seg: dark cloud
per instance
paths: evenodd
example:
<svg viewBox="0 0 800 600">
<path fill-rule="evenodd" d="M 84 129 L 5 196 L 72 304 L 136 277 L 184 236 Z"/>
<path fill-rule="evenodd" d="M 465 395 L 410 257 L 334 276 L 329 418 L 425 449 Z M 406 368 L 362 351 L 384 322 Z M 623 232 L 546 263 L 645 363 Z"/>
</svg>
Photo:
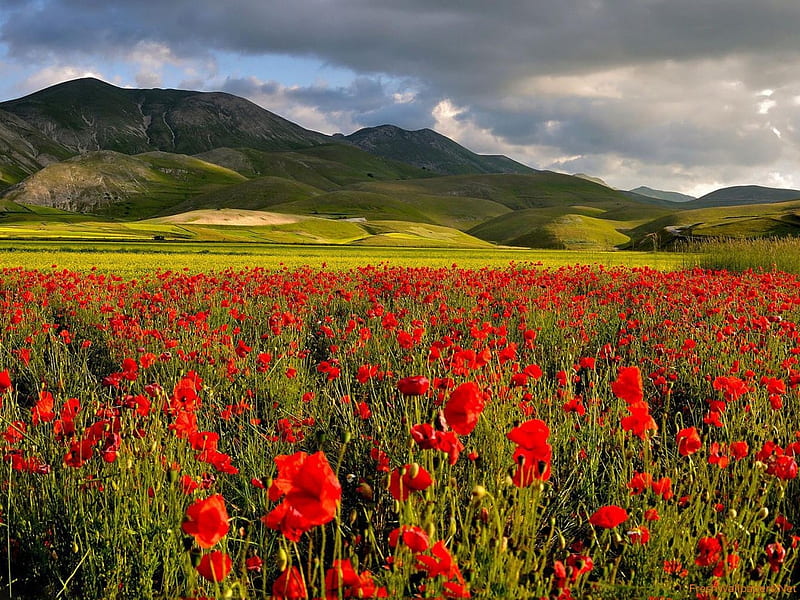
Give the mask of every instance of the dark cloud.
<svg viewBox="0 0 800 600">
<path fill-rule="evenodd" d="M 410 129 L 430 127 L 435 123 L 431 112 L 438 101 L 421 93 L 409 92 L 410 84 L 400 85 L 396 81 L 388 82 L 379 77 L 356 77 L 348 86 L 313 85 L 309 86 L 286 86 L 276 81 L 260 81 L 254 78 L 227 78 L 221 89 L 229 93 L 249 97 L 263 98 L 278 104 L 295 104 L 313 108 L 321 113 L 339 115 L 337 121 L 359 127 L 374 126 L 389 123 Z"/>
<path fill-rule="evenodd" d="M 798 153 L 800 80 L 797 26 L 800 22 L 800 3 L 792 0 L 499 0 L 488 5 L 484 0 L 433 2 L 426 0 L 138 0 L 134 2 L 89 0 L 40 0 L 34 4 L 6 0 L 0 6 L 7 17 L 0 28 L 0 38 L 11 58 L 62 61 L 74 56 L 124 59 L 133 47 L 166 46 L 176 62 L 223 51 L 256 56 L 273 53 L 310 57 L 358 74 L 350 85 L 338 87 L 319 85 L 291 89 L 280 82 L 230 78 L 223 83 L 227 91 L 278 102 L 299 112 L 305 107 L 333 127 L 373 125 L 388 121 L 412 129 L 434 125 L 433 108 L 446 99 L 460 110 L 452 119 L 467 139 L 483 139 L 495 149 L 529 147 L 542 149 L 539 156 L 532 149 L 529 160 L 569 160 L 608 165 L 631 161 L 679 173 L 693 164 L 732 173 L 738 167 L 791 163 Z M 774 91 L 774 105 L 764 111 L 757 94 L 766 87 Z"/>
</svg>

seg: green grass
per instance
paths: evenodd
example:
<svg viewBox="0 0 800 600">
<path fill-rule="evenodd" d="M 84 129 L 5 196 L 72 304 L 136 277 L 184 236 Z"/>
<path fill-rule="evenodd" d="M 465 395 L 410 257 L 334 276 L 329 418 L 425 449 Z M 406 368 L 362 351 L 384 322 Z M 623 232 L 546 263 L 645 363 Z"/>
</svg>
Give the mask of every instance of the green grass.
<svg viewBox="0 0 800 600">
<path fill-rule="evenodd" d="M 684 247 L 695 254 L 697 262 L 701 267 L 718 270 L 724 270 L 740 272 L 750 270 L 782 271 L 792 273 L 800 273 L 800 238 L 766 238 L 764 239 L 736 240 L 725 240 L 702 243 L 689 244 Z"/>
</svg>

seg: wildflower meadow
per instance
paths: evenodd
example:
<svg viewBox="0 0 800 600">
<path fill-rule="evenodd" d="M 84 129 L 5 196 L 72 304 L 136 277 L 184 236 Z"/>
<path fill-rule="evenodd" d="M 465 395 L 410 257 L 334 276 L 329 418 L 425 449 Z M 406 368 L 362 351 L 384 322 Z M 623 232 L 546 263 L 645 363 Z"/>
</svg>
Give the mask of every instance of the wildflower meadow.
<svg viewBox="0 0 800 600">
<path fill-rule="evenodd" d="M 132 278 L 94 271 L 3 269 L 0 273 L 0 590 L 10 598 L 249 598 L 328 598 L 701 599 L 798 597 L 800 406 L 800 278 L 776 271 L 734 273 L 696 268 L 667 272 L 647 268 L 513 265 L 483 269 L 375 266 L 346 269 L 231 269 L 198 273 L 160 269 Z"/>
</svg>

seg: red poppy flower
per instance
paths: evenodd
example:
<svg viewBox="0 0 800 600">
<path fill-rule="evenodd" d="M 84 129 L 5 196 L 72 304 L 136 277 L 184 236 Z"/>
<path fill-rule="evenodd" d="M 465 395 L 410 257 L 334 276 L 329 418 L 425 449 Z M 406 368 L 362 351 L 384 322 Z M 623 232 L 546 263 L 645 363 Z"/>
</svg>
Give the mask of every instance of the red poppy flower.
<svg viewBox="0 0 800 600">
<path fill-rule="evenodd" d="M 389 483 L 389 490 L 391 494 L 395 499 L 404 501 L 408 499 L 412 491 L 421 491 L 432 485 L 432 479 L 429 472 L 416 463 L 412 464 L 408 464 L 401 468 L 395 469 L 391 472 Z"/>
<path fill-rule="evenodd" d="M 514 428 L 507 433 L 507 438 L 521 447 L 527 450 L 533 451 L 548 448 L 547 439 L 550 433 L 549 429 L 544 421 L 537 419 L 532 419 Z"/>
<path fill-rule="evenodd" d="M 638 367 L 633 366 L 631 367 L 622 367 L 619 372 L 616 380 L 611 385 L 612 392 L 619 398 L 624 400 L 626 403 L 631 404 L 642 402 L 644 398 L 643 385 L 641 374 Z"/>
<path fill-rule="evenodd" d="M 348 598 L 365 598 L 385 597 L 385 589 L 376 587 L 373 580 L 372 575 L 369 571 L 365 571 L 358 575 L 348 558 L 343 560 L 334 560 L 332 568 L 328 569 L 325 576 L 326 600 L 337 600 L 341 597 Z"/>
<path fill-rule="evenodd" d="M 591 515 L 589 522 L 593 525 L 608 529 L 613 528 L 624 522 L 628 519 L 628 514 L 626 510 L 616 505 L 608 505 L 600 508 Z"/>
<path fill-rule="evenodd" d="M 645 544 L 649 541 L 650 537 L 650 532 L 648 528 L 644 526 L 638 526 L 627 532 L 627 534 L 632 544 L 636 545 L 640 545 Z"/>
<path fill-rule="evenodd" d="M 226 578 L 232 567 L 232 560 L 230 556 L 223 552 L 216 550 L 203 556 L 196 568 L 197 572 L 204 578 L 210 581 L 218 583 Z"/>
<path fill-rule="evenodd" d="M 631 432 L 638 437 L 644 440 L 649 430 L 657 431 L 658 427 L 649 412 L 649 405 L 645 402 L 637 402 L 639 403 L 628 404 L 629 415 L 621 419 L 621 425 L 623 430 Z"/>
<path fill-rule="evenodd" d="M 716 566 L 722 558 L 722 546 L 719 535 L 715 537 L 704 537 L 699 539 L 696 547 L 697 555 L 694 563 L 699 566 Z"/>
<path fill-rule="evenodd" d="M 196 501 L 186 509 L 186 517 L 182 525 L 182 530 L 187 534 L 193 536 L 198 545 L 202 548 L 210 548 L 222 539 L 229 531 L 229 516 L 226 509 L 224 498 L 218 494 L 205 499 Z"/>
<path fill-rule="evenodd" d="M 460 385 L 452 392 L 444 408 L 444 417 L 451 429 L 460 435 L 468 435 L 473 431 L 484 408 L 484 397 L 478 385 L 474 382 L 468 382 Z"/>
<path fill-rule="evenodd" d="M 389 545 L 393 548 L 397 546 L 398 542 L 402 540 L 403 544 L 407 546 L 413 553 L 425 552 L 430 547 L 430 539 L 423 529 L 417 526 L 412 526 L 404 525 L 393 530 L 389 535 Z"/>
<path fill-rule="evenodd" d="M 425 376 L 412 376 L 400 379 L 397 383 L 397 388 L 404 396 L 419 396 L 425 394 L 430 387 L 430 382 Z"/>
<path fill-rule="evenodd" d="M 695 427 L 681 429 L 676 435 L 676 439 L 678 446 L 678 450 L 681 455 L 687 456 L 692 454 L 699 450 L 702 445 L 699 435 Z"/>
<path fill-rule="evenodd" d="M 263 518 L 266 525 L 273 529 L 279 530 L 290 540 L 299 541 L 301 535 L 313 527 L 327 523 L 335 517 L 336 509 L 341 498 L 341 486 L 322 451 L 309 455 L 304 452 L 298 452 L 292 455 L 279 455 L 274 459 L 278 469 L 278 475 L 269 489 L 269 499 L 274 502 L 285 496 L 281 504 Z"/>
<path fill-rule="evenodd" d="M 282 572 L 272 585 L 272 595 L 275 600 L 296 600 L 307 599 L 308 595 L 304 581 L 300 572 L 297 567 L 293 566 Z"/>
<path fill-rule="evenodd" d="M 54 406 L 54 399 L 51 393 L 43 390 L 39 394 L 39 398 L 32 410 L 32 422 L 34 425 L 38 425 L 43 422 L 49 422 L 55 419 L 55 414 L 53 410 Z"/>
<path fill-rule="evenodd" d="M 448 579 L 455 579 L 460 583 L 465 583 L 463 576 L 457 564 L 441 539 L 432 546 L 430 556 L 426 555 L 418 555 L 416 567 L 420 570 L 425 571 L 428 577 L 433 578 L 441 575 Z"/>
<path fill-rule="evenodd" d="M 769 562 L 771 571 L 777 573 L 780 569 L 786 557 L 786 552 L 782 545 L 777 541 L 766 546 L 765 551 L 767 557 L 767 561 Z"/>
<path fill-rule="evenodd" d="M 0 372 L 0 394 L 4 394 L 12 389 L 12 384 L 9 372 L 8 370 L 3 370 L 5 371 Z"/>
<path fill-rule="evenodd" d="M 651 488 L 656 495 L 661 497 L 665 500 L 671 499 L 674 495 L 671 485 L 671 478 L 667 477 L 662 477 L 661 479 L 652 481 Z"/>
</svg>

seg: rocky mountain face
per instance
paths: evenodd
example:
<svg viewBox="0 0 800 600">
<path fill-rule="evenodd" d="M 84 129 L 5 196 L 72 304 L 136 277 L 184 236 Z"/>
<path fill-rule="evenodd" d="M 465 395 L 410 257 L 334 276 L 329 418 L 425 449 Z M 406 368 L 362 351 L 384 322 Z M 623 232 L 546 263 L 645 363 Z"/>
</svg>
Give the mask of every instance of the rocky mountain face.
<svg viewBox="0 0 800 600">
<path fill-rule="evenodd" d="M 342 138 L 362 149 L 370 153 L 406 163 L 442 175 L 494 173 L 533 173 L 535 170 L 504 156 L 488 155 L 479 155 L 467 149 L 448 138 L 430 129 L 410 131 L 391 125 L 380 126 L 362 129 Z"/>
<path fill-rule="evenodd" d="M 74 153 L 104 150 L 133 154 L 155 150 L 187 154 L 195 154 L 221 147 L 246 147 L 271 151 L 286 151 L 330 142 L 330 137 L 303 128 L 264 109 L 247 100 L 226 93 L 152 89 L 122 89 L 92 78 L 87 78 L 62 83 L 19 99 L 0 103 L 0 109 L 13 114 Z"/>
<path fill-rule="evenodd" d="M 48 165 L 70 157 L 74 153 L 46 136 L 40 131 L 13 114 L 0 110 L 0 185 L 10 185 L 18 182 L 33 173 Z"/>
</svg>

